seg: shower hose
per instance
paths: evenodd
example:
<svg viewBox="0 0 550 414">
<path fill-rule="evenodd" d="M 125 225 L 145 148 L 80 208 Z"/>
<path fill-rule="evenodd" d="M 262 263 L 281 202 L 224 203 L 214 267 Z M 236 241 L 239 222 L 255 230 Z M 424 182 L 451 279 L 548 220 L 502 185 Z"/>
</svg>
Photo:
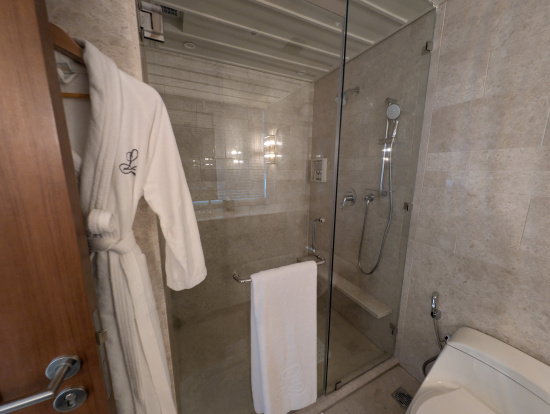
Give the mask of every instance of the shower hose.
<svg viewBox="0 0 550 414">
<path fill-rule="evenodd" d="M 387 224 L 383 235 L 377 260 L 373 268 L 369 271 L 365 271 L 362 266 L 361 261 L 362 252 L 366 226 L 369 207 L 370 202 L 374 200 L 374 196 L 369 195 L 366 199 L 366 204 L 362 232 L 359 249 L 358 260 L 358 265 L 361 272 L 366 275 L 371 275 L 377 268 L 379 266 L 384 248 L 385 241 L 389 230 L 392 219 L 393 209 L 392 168 L 392 163 L 391 165 L 392 158 L 393 140 L 390 146 L 390 151 L 385 151 L 384 156 L 388 155 L 388 166 L 389 200 L 389 214 Z"/>
</svg>

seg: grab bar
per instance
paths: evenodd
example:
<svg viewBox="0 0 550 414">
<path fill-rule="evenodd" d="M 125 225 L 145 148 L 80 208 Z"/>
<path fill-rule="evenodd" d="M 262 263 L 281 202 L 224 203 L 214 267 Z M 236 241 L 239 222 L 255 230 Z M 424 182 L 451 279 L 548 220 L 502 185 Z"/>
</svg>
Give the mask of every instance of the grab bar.
<svg viewBox="0 0 550 414">
<path fill-rule="evenodd" d="M 249 278 L 250 279 L 241 279 L 238 273 L 235 271 L 233 274 L 233 279 L 237 282 L 242 284 L 246 283 L 250 283 L 253 281 Z M 326 260 L 321 256 L 319 255 L 315 255 L 316 258 L 320 260 L 319 261 L 315 261 L 316 265 L 319 266 L 325 264 Z"/>
</svg>

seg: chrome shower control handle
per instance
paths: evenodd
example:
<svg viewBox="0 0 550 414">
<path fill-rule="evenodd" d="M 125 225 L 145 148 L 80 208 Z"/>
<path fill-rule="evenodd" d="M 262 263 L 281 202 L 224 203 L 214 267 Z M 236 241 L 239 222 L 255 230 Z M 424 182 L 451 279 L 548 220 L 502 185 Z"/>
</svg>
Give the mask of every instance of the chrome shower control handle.
<svg viewBox="0 0 550 414">
<path fill-rule="evenodd" d="M 343 199 L 341 206 L 342 210 L 344 208 L 346 204 L 354 205 L 356 200 L 356 191 L 352 188 L 350 188 L 346 190 L 346 194 Z"/>
<path fill-rule="evenodd" d="M 344 197 L 342 205 L 342 209 L 346 204 L 347 203 L 351 203 L 349 204 L 354 205 L 355 201 L 355 197 L 352 195 L 348 195 Z"/>
</svg>

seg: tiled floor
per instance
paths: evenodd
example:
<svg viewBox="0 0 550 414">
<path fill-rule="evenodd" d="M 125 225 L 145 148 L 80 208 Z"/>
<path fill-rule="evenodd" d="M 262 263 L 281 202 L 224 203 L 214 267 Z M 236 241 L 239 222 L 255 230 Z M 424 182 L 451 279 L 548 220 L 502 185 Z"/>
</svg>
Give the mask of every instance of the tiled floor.
<svg viewBox="0 0 550 414">
<path fill-rule="evenodd" d="M 330 347 L 328 376 L 327 381 L 328 385 L 327 389 L 334 390 L 335 384 L 340 381 L 346 383 L 357 377 L 391 356 L 386 354 L 340 314 L 333 309 L 331 319 L 331 343 Z M 318 326 L 323 326 L 325 316 L 325 301 L 318 301 L 323 303 L 318 308 Z M 320 395 L 322 394 L 323 374 L 324 368 L 323 363 L 318 365 L 318 382 Z"/>
<path fill-rule="evenodd" d="M 250 339 L 249 334 L 250 304 L 246 303 L 218 312 L 214 312 L 201 320 L 186 321 L 174 329 L 172 348 L 180 402 L 182 413 L 188 414 L 250 414 L 254 413 L 252 402 L 250 379 Z M 329 360 L 329 383 L 333 390 L 336 382 L 342 380 L 344 383 L 378 364 L 389 357 L 337 312 L 332 312 L 332 323 L 331 350 Z M 323 359 L 317 366 L 319 391 L 322 394 Z M 320 327 L 325 321 L 325 305 L 320 304 L 318 318 Z M 324 351 L 324 337 L 320 335 L 321 351 Z"/>
<path fill-rule="evenodd" d="M 401 387 L 411 395 L 415 394 L 421 384 L 398 365 L 397 366 L 358 390 L 327 410 L 323 411 L 323 414 L 379 414 L 383 413 L 392 414 L 402 414 L 406 411 L 390 396 L 397 388 Z"/>
</svg>

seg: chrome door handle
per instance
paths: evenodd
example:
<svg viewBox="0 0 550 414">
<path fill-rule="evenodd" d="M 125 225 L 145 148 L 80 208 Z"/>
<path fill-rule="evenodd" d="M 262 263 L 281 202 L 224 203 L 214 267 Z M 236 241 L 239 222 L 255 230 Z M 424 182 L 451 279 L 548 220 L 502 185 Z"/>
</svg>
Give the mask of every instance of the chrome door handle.
<svg viewBox="0 0 550 414">
<path fill-rule="evenodd" d="M 63 356 L 54 359 L 48 366 L 46 370 L 46 377 L 51 380 L 45 391 L 39 392 L 23 398 L 10 402 L 5 403 L 0 405 L 0 414 L 5 414 L 22 409 L 29 406 L 34 405 L 53 398 L 57 392 L 63 380 L 74 376 L 79 370 L 82 362 L 78 356 Z"/>
</svg>

